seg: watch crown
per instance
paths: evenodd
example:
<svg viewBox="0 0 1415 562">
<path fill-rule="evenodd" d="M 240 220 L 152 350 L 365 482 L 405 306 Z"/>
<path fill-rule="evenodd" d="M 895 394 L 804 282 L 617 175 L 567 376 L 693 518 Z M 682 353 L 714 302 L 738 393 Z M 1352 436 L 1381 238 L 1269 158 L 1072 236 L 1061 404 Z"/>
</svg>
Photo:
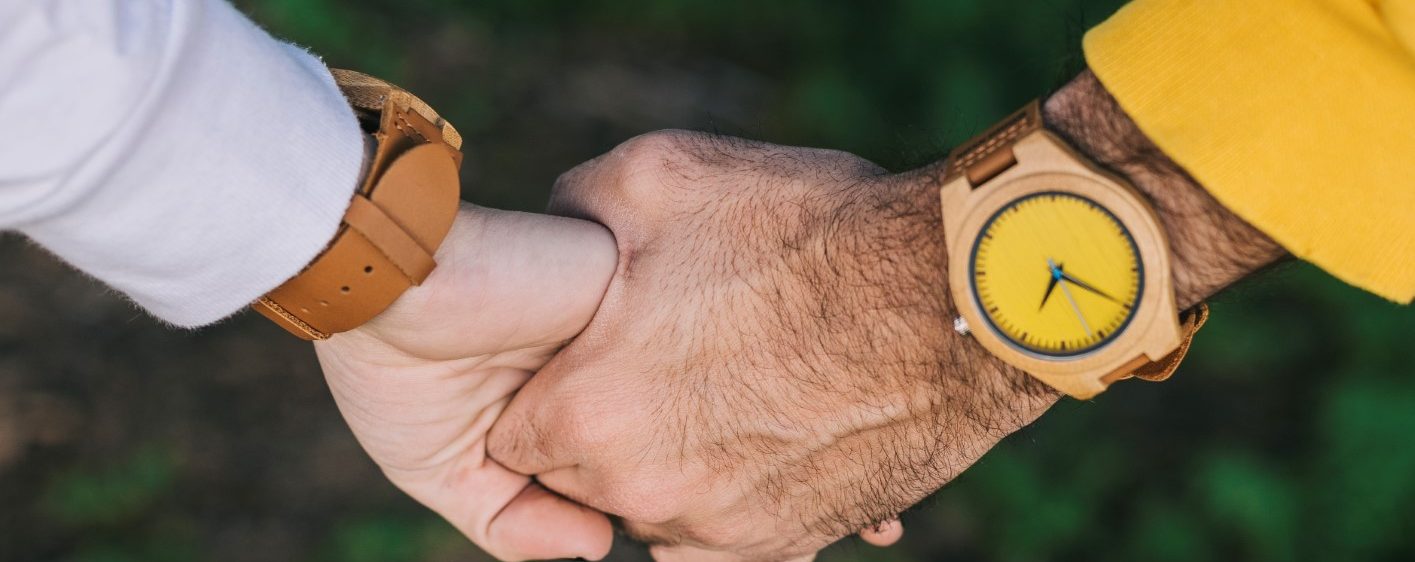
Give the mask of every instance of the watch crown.
<svg viewBox="0 0 1415 562">
<path fill-rule="evenodd" d="M 961 335 L 968 336 L 971 331 L 970 327 L 966 320 L 963 317 L 959 316 L 953 320 L 953 327 L 955 331 Z"/>
</svg>

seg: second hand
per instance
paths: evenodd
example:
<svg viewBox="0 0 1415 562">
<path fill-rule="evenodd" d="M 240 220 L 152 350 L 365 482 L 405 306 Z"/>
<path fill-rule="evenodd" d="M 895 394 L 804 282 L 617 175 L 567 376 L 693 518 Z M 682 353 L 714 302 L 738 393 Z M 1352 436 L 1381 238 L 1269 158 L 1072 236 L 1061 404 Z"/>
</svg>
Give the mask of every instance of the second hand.
<svg viewBox="0 0 1415 562">
<path fill-rule="evenodd" d="M 1063 293 L 1076 314 L 1080 322 L 1088 337 L 1092 337 L 1092 332 L 1072 295 L 1069 290 L 1069 283 L 1063 280 L 1058 283 L 1062 289 Z"/>
</svg>

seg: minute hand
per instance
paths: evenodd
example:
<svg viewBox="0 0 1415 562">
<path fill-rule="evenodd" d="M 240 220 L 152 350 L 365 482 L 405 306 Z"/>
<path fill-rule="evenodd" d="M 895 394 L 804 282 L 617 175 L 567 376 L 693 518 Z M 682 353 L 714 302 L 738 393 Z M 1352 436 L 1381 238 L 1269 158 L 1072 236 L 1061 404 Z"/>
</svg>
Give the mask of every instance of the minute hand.
<svg viewBox="0 0 1415 562">
<path fill-rule="evenodd" d="M 1063 270 L 1060 275 L 1062 279 L 1081 288 L 1091 292 L 1118 304 L 1121 304 L 1118 300 L 1101 290 L 1096 288 L 1093 286 L 1078 279 Z"/>
</svg>

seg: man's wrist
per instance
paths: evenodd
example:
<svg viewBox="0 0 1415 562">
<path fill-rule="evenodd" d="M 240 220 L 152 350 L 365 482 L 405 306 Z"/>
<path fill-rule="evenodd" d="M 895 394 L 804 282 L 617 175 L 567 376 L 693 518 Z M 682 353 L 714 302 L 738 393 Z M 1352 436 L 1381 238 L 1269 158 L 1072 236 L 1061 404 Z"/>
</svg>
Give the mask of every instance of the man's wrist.
<svg viewBox="0 0 1415 562">
<path fill-rule="evenodd" d="M 851 217 L 849 224 L 832 226 L 852 233 L 850 247 L 831 248 L 841 254 L 855 256 L 860 271 L 874 272 L 849 293 L 860 300 L 852 308 L 872 310 L 887 317 L 875 320 L 882 330 L 905 325 L 889 338 L 904 356 L 936 358 L 935 382 L 942 401 L 971 400 L 979 427 L 1002 431 L 994 439 L 1023 426 L 1045 410 L 1059 395 L 1035 379 L 999 360 L 970 338 L 960 336 L 950 328 L 957 311 L 948 288 L 948 264 L 939 200 L 943 162 L 917 171 L 890 177 L 867 196 L 846 195 L 838 216 Z M 1212 199 L 1188 174 L 1150 142 L 1088 71 L 1046 101 L 1044 115 L 1049 127 L 1099 164 L 1127 179 L 1151 202 L 1169 239 L 1178 305 L 1186 309 L 1282 255 L 1281 248 Z"/>
<path fill-rule="evenodd" d="M 932 168 L 889 177 L 869 190 L 868 195 L 846 197 L 854 211 L 841 214 L 853 217 L 850 227 L 859 247 L 838 249 L 844 254 L 855 256 L 859 270 L 873 272 L 852 292 L 865 301 L 854 303 L 853 308 L 869 311 L 875 317 L 862 319 L 876 326 L 875 335 L 894 349 L 885 355 L 926 366 L 915 371 L 915 376 L 924 376 L 934 414 L 953 416 L 966 412 L 962 419 L 935 418 L 927 420 L 936 469 L 934 485 L 941 485 L 972 463 L 998 440 L 1032 422 L 1061 396 L 1058 392 L 988 352 L 974 340 L 959 334 L 952 327 L 958 312 L 948 289 L 948 262 L 939 199 L 939 177 Z"/>
<path fill-rule="evenodd" d="M 1142 132 L 1090 71 L 1086 70 L 1044 102 L 1042 111 L 1047 128 L 1063 137 L 1074 147 L 1102 166 L 1130 181 L 1151 204 L 1168 236 L 1177 305 L 1182 308 L 1191 307 L 1252 272 L 1278 259 L 1284 252 L 1280 246 L 1225 208 L 1205 191 L 1183 168 L 1169 158 Z"/>
</svg>

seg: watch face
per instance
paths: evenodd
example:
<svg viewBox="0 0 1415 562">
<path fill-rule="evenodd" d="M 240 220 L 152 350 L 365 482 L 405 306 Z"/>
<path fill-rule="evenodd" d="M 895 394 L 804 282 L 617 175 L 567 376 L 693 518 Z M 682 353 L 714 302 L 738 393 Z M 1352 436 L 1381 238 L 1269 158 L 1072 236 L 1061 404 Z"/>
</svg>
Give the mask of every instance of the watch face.
<svg viewBox="0 0 1415 562">
<path fill-rule="evenodd" d="M 1088 198 L 1065 192 L 1041 192 L 1016 199 L 1000 209 L 983 225 L 971 255 L 970 276 L 979 309 L 996 333 L 1017 348 L 1042 356 L 1069 357 L 1084 354 L 1106 345 L 1121 333 L 1135 312 L 1142 289 L 1143 265 L 1131 234 L 1113 214 Z"/>
</svg>

